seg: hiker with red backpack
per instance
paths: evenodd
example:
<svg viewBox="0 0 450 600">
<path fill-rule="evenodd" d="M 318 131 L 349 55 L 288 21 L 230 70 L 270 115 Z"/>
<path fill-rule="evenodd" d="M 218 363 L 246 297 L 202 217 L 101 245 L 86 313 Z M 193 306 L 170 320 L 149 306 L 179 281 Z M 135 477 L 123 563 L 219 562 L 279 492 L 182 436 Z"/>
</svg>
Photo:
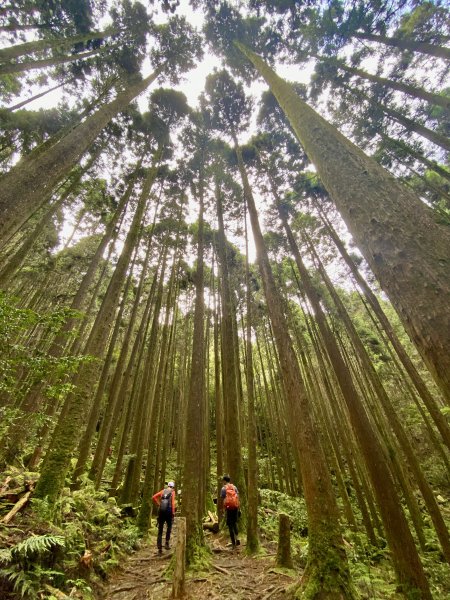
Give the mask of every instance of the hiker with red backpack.
<svg viewBox="0 0 450 600">
<path fill-rule="evenodd" d="M 158 515 L 157 519 L 158 525 L 157 546 L 159 554 L 162 554 L 162 540 L 164 524 L 167 523 L 165 542 L 165 548 L 170 550 L 170 538 L 173 520 L 175 515 L 175 497 L 174 482 L 170 481 L 163 489 L 155 494 L 152 499 L 158 506 Z"/>
<path fill-rule="evenodd" d="M 226 514 L 226 523 L 230 533 L 231 543 L 233 548 L 240 545 L 240 541 L 238 538 L 238 532 L 237 519 L 238 521 L 240 503 L 239 498 L 239 493 L 237 487 L 232 484 L 229 475 L 224 475 L 223 480 L 224 484 L 221 490 L 221 496 L 223 500 L 223 504 Z"/>
</svg>

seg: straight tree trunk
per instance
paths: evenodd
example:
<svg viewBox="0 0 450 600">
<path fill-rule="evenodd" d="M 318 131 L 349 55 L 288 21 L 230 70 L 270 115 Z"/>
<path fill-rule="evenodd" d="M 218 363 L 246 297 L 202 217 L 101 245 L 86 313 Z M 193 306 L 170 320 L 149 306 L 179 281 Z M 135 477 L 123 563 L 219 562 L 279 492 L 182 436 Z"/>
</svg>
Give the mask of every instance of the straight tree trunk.
<svg viewBox="0 0 450 600">
<path fill-rule="evenodd" d="M 398 38 L 363 32 L 354 32 L 353 37 L 369 41 L 372 41 L 400 49 L 412 52 L 418 52 L 446 60 L 450 60 L 450 49 L 430 43 L 416 41 L 409 38 Z"/>
<path fill-rule="evenodd" d="M 358 286 L 363 290 L 365 298 L 371 307 L 402 364 L 433 419 L 441 435 L 444 442 L 450 451 L 450 428 L 446 420 L 417 370 L 395 332 L 389 320 L 385 314 L 377 298 L 365 280 L 361 275 L 357 267 L 349 255 L 344 245 L 336 233 L 329 220 L 323 211 L 320 205 L 316 204 L 319 210 L 320 217 L 324 223 L 328 233 L 338 249 L 342 257 L 349 268 Z M 450 396 L 448 400 L 450 404 Z"/>
<path fill-rule="evenodd" d="M 258 536 L 258 487 L 257 454 L 257 438 L 255 404 L 255 394 L 253 362 L 252 333 L 252 302 L 250 284 L 250 277 L 248 257 L 248 238 L 246 210 L 244 215 L 245 231 L 246 254 L 245 271 L 247 320 L 245 334 L 246 354 L 246 371 L 248 419 L 248 467 L 247 490 L 247 552 L 250 554 L 256 554 L 260 547 Z"/>
<path fill-rule="evenodd" d="M 68 46 L 72 46 L 78 43 L 93 40 L 103 39 L 108 36 L 113 35 L 114 31 L 105 31 L 101 32 L 91 32 L 65 38 L 48 38 L 14 45 L 6 48 L 0 49 L 0 62 L 20 57 L 29 54 L 54 48 L 65 48 Z"/>
<path fill-rule="evenodd" d="M 238 391 L 238 381 L 233 318 L 235 311 L 230 284 L 230 280 L 224 223 L 222 196 L 219 179 L 216 179 L 215 191 L 218 220 L 218 242 L 217 253 L 220 266 L 221 276 L 222 324 L 221 328 L 222 344 L 222 370 L 223 392 L 225 407 L 225 414 L 226 468 L 239 490 L 241 501 L 242 509 L 246 509 L 246 499 L 245 483 L 241 450 L 241 436 L 238 404 L 239 400 Z"/>
<path fill-rule="evenodd" d="M 35 491 L 36 497 L 43 498 L 48 497 L 50 502 L 54 502 L 59 495 L 64 485 L 64 481 L 70 466 L 71 458 L 79 439 L 83 422 L 92 396 L 92 382 L 97 380 L 99 368 L 98 361 L 95 360 L 82 366 L 75 379 L 76 393 L 70 393 L 65 403 L 64 418 L 59 420 L 53 434 L 52 442 L 43 462 L 39 481 Z M 137 243 L 151 188 L 156 176 L 157 169 L 155 165 L 150 169 L 143 185 L 141 193 L 131 225 L 113 275 L 110 281 L 85 348 L 85 352 L 101 360 L 104 354 L 106 344 L 116 312 L 117 300 L 124 282 L 132 253 Z"/>
<path fill-rule="evenodd" d="M 285 214 L 280 210 L 279 212 L 306 294 L 313 308 L 318 327 L 332 364 L 355 432 L 367 466 L 378 503 L 397 574 L 400 583 L 408 589 L 421 589 L 424 598 L 432 598 L 426 578 L 410 531 L 396 492 L 395 485 L 385 461 L 383 450 L 373 430 L 352 380 L 351 374 L 346 366 L 334 337 L 328 325 L 321 307 L 319 298 L 313 287 L 309 274 L 303 262 Z"/>
<path fill-rule="evenodd" d="M 190 379 L 187 401 L 186 429 L 183 476 L 184 480 L 183 497 L 183 506 L 186 519 L 186 561 L 188 565 L 193 563 L 198 552 L 198 548 L 203 545 L 203 533 L 200 510 L 199 492 L 202 481 L 202 465 L 200 459 L 203 448 L 203 411 L 205 388 L 204 318 L 204 200 L 203 166 L 201 165 L 197 193 L 199 205 L 197 256 L 197 268 L 195 276 L 195 286 L 196 290 L 194 316 L 194 325 Z"/>
<path fill-rule="evenodd" d="M 444 149 L 450 151 L 450 139 L 444 135 L 430 129 L 418 122 L 407 117 L 398 111 L 384 104 L 375 101 L 365 94 L 353 89 L 349 86 L 345 85 L 344 87 L 350 91 L 350 92 L 358 98 L 366 100 L 369 104 L 379 109 L 398 123 L 405 127 L 408 132 L 414 132 Z"/>
<path fill-rule="evenodd" d="M 40 98 L 64 86 L 75 81 L 75 78 L 71 78 L 64 81 L 43 91 L 28 98 L 12 106 L 6 108 L 6 111 L 13 112 Z"/>
<path fill-rule="evenodd" d="M 450 234 L 447 229 L 434 221 L 431 211 L 413 194 L 401 185 L 374 161 L 348 140 L 299 98 L 291 86 L 275 74 L 260 57 L 236 41 L 238 46 L 266 80 L 289 120 L 299 140 L 318 171 L 320 177 L 335 202 L 349 229 L 375 275 L 396 309 L 404 326 L 445 395 L 450 396 L 450 314 L 447 307 L 450 294 L 449 266 L 450 262 Z"/>
<path fill-rule="evenodd" d="M 414 98 L 417 98 L 438 106 L 448 109 L 450 108 L 450 98 L 436 93 L 429 92 L 425 89 L 414 86 L 401 81 L 397 81 L 379 76 L 371 74 L 364 70 L 346 65 L 343 61 L 338 60 L 328 61 L 325 58 L 325 62 L 335 65 L 340 69 L 359 77 L 398 91 L 402 92 Z M 324 60 L 320 57 L 317 57 L 321 60 Z"/>
<path fill-rule="evenodd" d="M 116 99 L 101 107 L 56 143 L 30 161 L 22 160 L 0 179 L 0 245 L 19 229 L 22 224 L 51 196 L 55 187 L 67 174 L 112 118 L 118 113 L 126 108 L 131 101 L 148 87 L 156 78 L 161 71 L 157 70 L 146 78 L 129 86 L 126 90 L 118 94 Z"/>
<path fill-rule="evenodd" d="M 238 162 L 252 227 L 257 253 L 257 259 L 280 361 L 281 374 L 285 392 L 288 424 L 291 440 L 299 460 L 308 515 L 309 545 L 308 562 L 302 581 L 304 588 L 302 592 L 304 596 L 313 599 L 352 599 L 355 593 L 352 585 L 339 522 L 339 513 L 326 460 L 312 416 L 312 408 L 306 395 L 306 391 L 282 307 L 283 303 L 276 286 L 259 223 L 255 204 L 244 166 L 240 149 L 236 147 Z"/>
<path fill-rule="evenodd" d="M 381 131 L 378 132 L 383 141 L 387 141 L 388 143 L 396 145 L 402 151 L 407 153 L 413 157 L 426 167 L 435 172 L 442 177 L 449 181 L 450 181 L 450 171 L 441 166 L 434 161 L 424 156 L 419 152 L 401 140 L 397 140 L 390 137 L 386 135 Z"/>
<path fill-rule="evenodd" d="M 99 153 L 96 153 L 89 161 L 86 166 L 79 170 L 73 175 L 71 183 L 62 193 L 59 199 L 54 202 L 41 218 L 34 228 L 31 234 L 27 235 L 24 241 L 14 254 L 9 258 L 7 263 L 0 272 L 0 286 L 7 284 L 20 267 L 27 256 L 33 245 L 41 235 L 52 217 L 76 189 L 83 176 L 97 159 Z"/>
<path fill-rule="evenodd" d="M 0 65 L 0 75 L 14 74 L 19 73 L 27 72 L 32 70 L 41 69 L 67 63 L 85 59 L 99 54 L 102 52 L 102 48 L 97 49 L 81 53 L 77 53 L 67 56 L 54 57 L 35 61 L 31 61 L 13 64 L 6 64 Z"/>
</svg>

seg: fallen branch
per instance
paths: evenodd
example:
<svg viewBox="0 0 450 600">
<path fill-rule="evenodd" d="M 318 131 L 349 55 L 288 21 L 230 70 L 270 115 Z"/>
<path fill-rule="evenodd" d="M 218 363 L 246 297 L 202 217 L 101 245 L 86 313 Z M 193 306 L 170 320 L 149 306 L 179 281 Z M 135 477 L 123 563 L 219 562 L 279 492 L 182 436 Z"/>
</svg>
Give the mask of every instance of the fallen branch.
<svg viewBox="0 0 450 600">
<path fill-rule="evenodd" d="M 27 503 L 32 492 L 30 491 L 26 492 L 24 495 L 16 504 L 11 510 L 0 522 L 6 524 L 10 522 L 13 518 Z"/>
<path fill-rule="evenodd" d="M 68 600 L 71 598 L 68 596 L 60 590 L 49 585 L 50 584 L 45 584 L 44 586 L 47 591 L 53 596 L 57 598 L 59 600 Z"/>
<path fill-rule="evenodd" d="M 6 498 L 10 496 L 17 496 L 24 492 L 25 491 L 23 487 L 24 486 L 21 487 L 12 489 L 8 489 L 8 487 L 5 487 L 0 490 L 0 498 Z"/>
<path fill-rule="evenodd" d="M 5 480 L 1 486 L 0 491 L 1 492 L 3 492 L 8 489 L 8 485 L 12 478 L 11 476 L 8 476 Z"/>
<path fill-rule="evenodd" d="M 230 571 L 224 568 L 217 565 L 213 564 L 213 568 L 222 573 L 227 574 L 225 575 L 230 575 Z"/>
<path fill-rule="evenodd" d="M 270 591 L 270 593 L 263 597 L 262 600 L 267 600 L 274 595 L 279 592 L 283 591 L 286 588 L 283 586 L 278 586 L 280 587 L 276 587 Z"/>
<path fill-rule="evenodd" d="M 216 523 L 217 521 L 216 515 L 210 511 L 208 509 L 208 515 L 210 519 L 213 523 Z"/>
</svg>

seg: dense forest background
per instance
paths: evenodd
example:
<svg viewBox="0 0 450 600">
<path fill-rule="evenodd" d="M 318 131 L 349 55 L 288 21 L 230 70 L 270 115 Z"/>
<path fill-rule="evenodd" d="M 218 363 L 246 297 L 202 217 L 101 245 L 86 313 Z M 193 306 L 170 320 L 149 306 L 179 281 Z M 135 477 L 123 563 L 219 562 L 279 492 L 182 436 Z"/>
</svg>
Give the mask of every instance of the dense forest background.
<svg viewBox="0 0 450 600">
<path fill-rule="evenodd" d="M 222 521 L 220 491 L 223 473 L 229 473 L 240 492 L 246 554 L 258 558 L 276 538 L 276 514 L 287 511 L 291 520 L 293 584 L 285 594 L 307 599 L 377 598 L 442 599 L 450 597 L 450 167 L 449 12 L 445 2 L 413 0 L 282 0 L 204 1 L 62 0 L 6 0 L 0 9 L 0 468 L 0 597 L 8 598 L 96 597 L 102 579 L 153 530 L 151 496 L 174 478 L 187 533 L 186 563 L 191 573 L 208 567 L 210 556 L 202 522 L 210 510 Z M 192 90 L 205 77 L 204 90 L 191 100 Z"/>
</svg>

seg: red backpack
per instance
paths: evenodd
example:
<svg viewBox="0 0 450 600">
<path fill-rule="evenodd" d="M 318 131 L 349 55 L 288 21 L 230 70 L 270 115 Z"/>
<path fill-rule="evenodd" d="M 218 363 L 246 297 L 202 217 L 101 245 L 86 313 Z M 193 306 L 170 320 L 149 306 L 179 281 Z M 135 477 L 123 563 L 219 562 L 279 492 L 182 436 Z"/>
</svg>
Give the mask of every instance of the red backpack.
<svg viewBox="0 0 450 600">
<path fill-rule="evenodd" d="M 224 505 L 226 509 L 238 509 L 240 505 L 239 498 L 234 485 L 229 482 L 226 486 L 226 496 L 224 500 Z"/>
</svg>

